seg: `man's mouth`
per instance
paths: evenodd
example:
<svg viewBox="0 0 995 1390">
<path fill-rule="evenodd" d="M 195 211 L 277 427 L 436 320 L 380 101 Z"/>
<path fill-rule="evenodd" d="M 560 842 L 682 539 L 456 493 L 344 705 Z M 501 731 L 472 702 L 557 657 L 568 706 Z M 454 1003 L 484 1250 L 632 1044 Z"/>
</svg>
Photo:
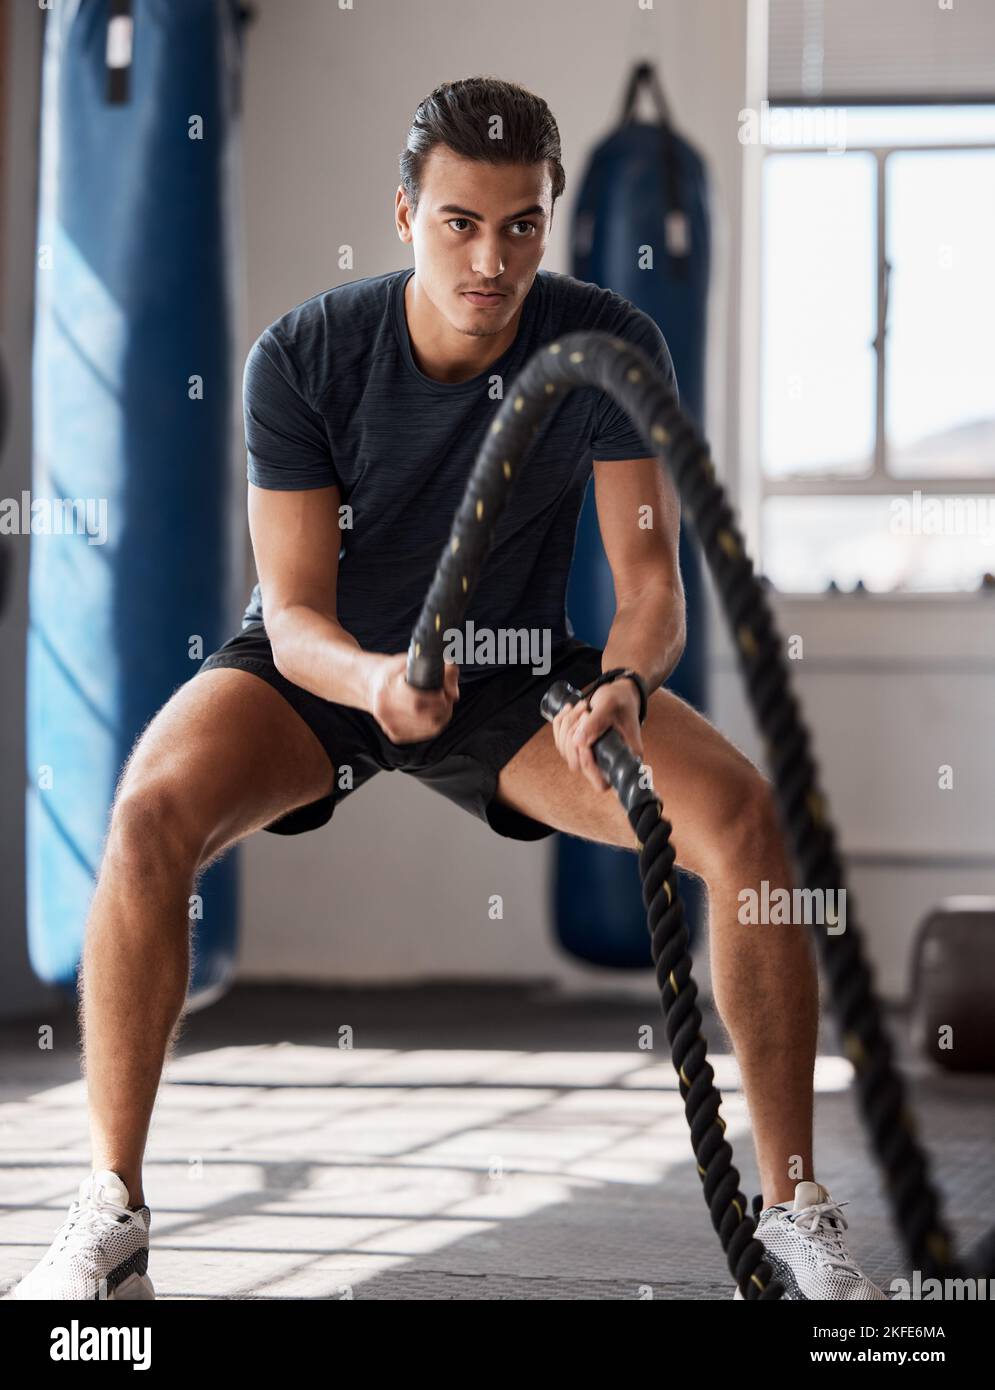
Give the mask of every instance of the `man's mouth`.
<svg viewBox="0 0 995 1390">
<path fill-rule="evenodd" d="M 482 307 L 492 306 L 500 304 L 504 297 L 504 293 L 490 292 L 463 292 L 463 297 L 469 301 Z"/>
</svg>

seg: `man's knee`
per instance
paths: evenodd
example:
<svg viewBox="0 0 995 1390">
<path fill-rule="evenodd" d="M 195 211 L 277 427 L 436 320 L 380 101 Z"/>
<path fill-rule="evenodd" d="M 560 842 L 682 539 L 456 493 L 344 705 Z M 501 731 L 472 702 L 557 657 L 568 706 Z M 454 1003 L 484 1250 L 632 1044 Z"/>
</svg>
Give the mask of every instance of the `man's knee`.
<svg viewBox="0 0 995 1390">
<path fill-rule="evenodd" d="M 721 793 L 716 797 L 713 810 L 713 830 L 710 847 L 710 870 L 720 878 L 749 877 L 775 852 L 781 852 L 784 843 L 776 797 L 772 784 L 757 768 L 738 766 L 723 782 Z"/>
<path fill-rule="evenodd" d="M 112 810 L 105 854 L 139 875 L 183 872 L 192 874 L 197 870 L 203 857 L 207 833 L 200 823 L 192 798 L 171 779 L 163 776 L 147 775 L 127 778 L 120 789 Z"/>
</svg>

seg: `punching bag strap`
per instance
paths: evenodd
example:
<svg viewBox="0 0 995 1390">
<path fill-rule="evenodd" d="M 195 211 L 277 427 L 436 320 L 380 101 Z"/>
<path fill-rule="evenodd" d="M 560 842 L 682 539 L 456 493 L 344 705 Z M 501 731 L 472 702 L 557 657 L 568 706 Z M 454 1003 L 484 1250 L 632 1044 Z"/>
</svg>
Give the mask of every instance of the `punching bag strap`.
<svg viewBox="0 0 995 1390">
<path fill-rule="evenodd" d="M 661 157 L 667 200 L 665 219 L 665 246 L 676 276 L 683 277 L 687 272 L 687 258 L 691 251 L 690 220 L 686 209 L 681 183 L 681 173 L 669 107 L 654 66 L 646 61 L 635 66 L 630 78 L 623 106 L 622 126 L 633 122 L 639 93 L 643 85 L 647 86 L 657 107 L 661 147 Z"/>
<path fill-rule="evenodd" d="M 109 0 L 107 33 L 105 54 L 106 72 L 106 102 L 112 105 L 128 103 L 130 97 L 130 78 L 133 54 L 134 24 L 132 9 L 132 0 Z"/>
<path fill-rule="evenodd" d="M 668 104 L 654 66 L 647 62 L 639 62 L 634 68 L 631 75 L 624 100 L 621 124 L 625 125 L 633 120 L 640 89 L 644 84 L 648 87 L 657 107 L 660 122 L 670 125 L 671 121 Z"/>
</svg>

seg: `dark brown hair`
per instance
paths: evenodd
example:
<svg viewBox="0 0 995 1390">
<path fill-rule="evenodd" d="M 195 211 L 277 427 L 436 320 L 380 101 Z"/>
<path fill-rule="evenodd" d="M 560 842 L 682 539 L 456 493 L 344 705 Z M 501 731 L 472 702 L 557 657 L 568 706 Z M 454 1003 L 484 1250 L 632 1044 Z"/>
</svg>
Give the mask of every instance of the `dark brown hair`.
<svg viewBox="0 0 995 1390">
<path fill-rule="evenodd" d="M 552 187 L 552 208 L 565 187 L 559 130 L 547 102 L 519 85 L 496 78 L 480 76 L 441 84 L 420 103 L 416 111 L 399 161 L 400 181 L 413 217 L 417 209 L 423 166 L 430 151 L 439 144 L 447 146 L 458 156 L 491 164 L 533 164 L 548 161 Z M 502 138 L 491 138 L 491 122 L 496 115 L 502 120 Z"/>
</svg>

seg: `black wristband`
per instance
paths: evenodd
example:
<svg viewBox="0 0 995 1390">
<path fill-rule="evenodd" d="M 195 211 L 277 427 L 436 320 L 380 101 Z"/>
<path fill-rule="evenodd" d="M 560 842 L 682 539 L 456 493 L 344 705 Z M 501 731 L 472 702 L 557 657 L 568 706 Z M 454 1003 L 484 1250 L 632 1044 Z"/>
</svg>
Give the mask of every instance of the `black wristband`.
<svg viewBox="0 0 995 1390">
<path fill-rule="evenodd" d="M 602 673 L 581 692 L 585 700 L 599 688 L 603 685 L 610 683 L 619 678 L 630 678 L 636 686 L 639 693 L 640 705 L 638 721 L 640 725 L 644 724 L 648 708 L 648 694 L 646 684 L 642 677 L 632 668 L 623 668 L 619 667 Z"/>
<path fill-rule="evenodd" d="M 636 685 L 639 693 L 640 707 L 638 721 L 640 725 L 644 724 L 648 710 L 648 693 L 646 683 L 640 674 L 632 668 L 628 668 L 621 673 L 621 677 L 631 679 Z"/>
</svg>

